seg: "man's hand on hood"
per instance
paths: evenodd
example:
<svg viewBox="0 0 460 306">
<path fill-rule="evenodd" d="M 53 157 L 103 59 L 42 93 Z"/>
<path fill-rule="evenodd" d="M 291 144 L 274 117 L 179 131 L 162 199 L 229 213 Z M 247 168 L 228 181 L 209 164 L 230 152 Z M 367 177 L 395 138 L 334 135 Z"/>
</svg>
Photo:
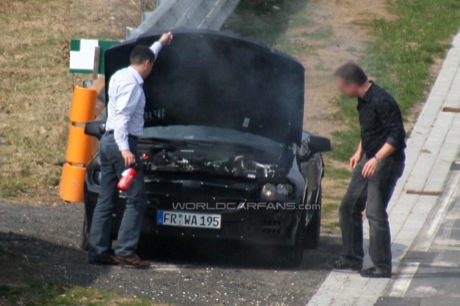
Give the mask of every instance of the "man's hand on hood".
<svg viewBox="0 0 460 306">
<path fill-rule="evenodd" d="M 173 39 L 173 34 L 170 32 L 166 32 L 168 33 L 164 33 L 161 37 L 159 41 L 164 46 L 171 44 L 171 43 Z"/>
</svg>

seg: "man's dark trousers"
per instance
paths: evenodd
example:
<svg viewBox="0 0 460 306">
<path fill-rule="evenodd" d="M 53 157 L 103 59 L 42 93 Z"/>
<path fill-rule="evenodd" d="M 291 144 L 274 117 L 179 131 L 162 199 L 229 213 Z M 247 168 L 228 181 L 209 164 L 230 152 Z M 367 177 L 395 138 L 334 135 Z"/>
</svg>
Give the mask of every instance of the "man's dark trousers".
<svg viewBox="0 0 460 306">
<path fill-rule="evenodd" d="M 369 222 L 370 230 L 370 234 L 369 253 L 375 267 L 391 271 L 392 264 L 391 245 L 391 237 L 387 211 L 386 210 L 397 182 L 404 170 L 404 159 L 398 158 L 390 157 L 383 161 L 376 172 L 372 177 L 366 178 L 362 177 L 362 170 L 369 158 L 363 157 L 354 169 L 352 178 L 347 192 L 340 206 L 340 223 L 343 241 L 343 247 L 342 256 L 346 259 L 362 263 L 364 255 L 363 246 L 363 238 L 362 213 L 366 208 L 366 214 Z"/>
<path fill-rule="evenodd" d="M 112 217 L 118 197 L 118 191 L 116 186 L 121 176 L 122 172 L 126 169 L 123 158 L 115 141 L 113 134 L 106 133 L 102 138 L 100 144 L 101 176 L 101 188 L 97 204 L 94 213 L 90 230 L 89 249 L 88 257 L 90 262 L 99 260 L 103 256 L 108 254 L 111 242 L 110 238 Z M 138 169 L 138 173 L 135 180 L 127 193 L 127 198 L 126 207 L 119 230 L 115 254 L 121 256 L 130 256 L 136 253 L 139 238 L 142 228 L 143 216 L 147 205 L 147 201 L 145 193 L 144 176 L 141 169 Z M 137 148 L 137 142 L 133 137 L 129 137 L 129 145 L 131 152 L 135 155 L 137 164 L 140 164 Z"/>
</svg>

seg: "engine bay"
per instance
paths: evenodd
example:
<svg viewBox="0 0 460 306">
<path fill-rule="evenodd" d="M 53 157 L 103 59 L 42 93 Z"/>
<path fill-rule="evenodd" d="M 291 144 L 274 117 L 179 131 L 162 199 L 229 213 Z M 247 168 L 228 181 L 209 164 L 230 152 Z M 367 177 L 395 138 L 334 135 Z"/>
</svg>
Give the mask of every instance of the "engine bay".
<svg viewBox="0 0 460 306">
<path fill-rule="evenodd" d="M 153 172 L 171 171 L 182 172 L 196 172 L 207 173 L 215 175 L 220 175 L 250 178 L 250 179 L 263 178 L 272 178 L 281 175 L 285 173 L 285 168 L 276 163 L 266 161 L 256 161 L 253 154 L 244 155 L 231 152 L 234 150 L 196 149 L 169 147 L 167 148 L 153 149 L 148 153 L 141 154 L 143 168 L 146 173 Z"/>
</svg>

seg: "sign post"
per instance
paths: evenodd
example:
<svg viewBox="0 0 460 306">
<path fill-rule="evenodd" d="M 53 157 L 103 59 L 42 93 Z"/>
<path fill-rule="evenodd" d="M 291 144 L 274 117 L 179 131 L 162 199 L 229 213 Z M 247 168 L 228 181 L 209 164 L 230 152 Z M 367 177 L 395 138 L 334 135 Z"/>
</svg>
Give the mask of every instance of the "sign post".
<svg viewBox="0 0 460 306">
<path fill-rule="evenodd" d="M 70 47 L 70 57 L 69 70 L 71 73 L 90 74 L 96 73 L 96 79 L 98 74 L 103 74 L 105 70 L 104 52 L 112 46 L 120 43 L 122 41 L 109 41 L 90 39 L 81 39 L 79 40 L 71 40 Z M 99 51 L 96 50 L 97 47 Z"/>
</svg>

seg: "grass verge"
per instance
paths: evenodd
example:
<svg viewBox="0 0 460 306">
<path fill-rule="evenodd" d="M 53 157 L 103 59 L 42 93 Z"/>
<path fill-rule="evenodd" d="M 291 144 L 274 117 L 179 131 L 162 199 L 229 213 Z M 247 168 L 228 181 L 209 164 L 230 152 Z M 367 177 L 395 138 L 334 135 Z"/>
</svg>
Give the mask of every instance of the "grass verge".
<svg viewBox="0 0 460 306">
<path fill-rule="evenodd" d="M 112 0 L 74 0 L 70 1 L 54 0 L 1 0 L 0 8 L 0 77 L 0 198 L 19 198 L 20 202 L 47 203 L 56 201 L 62 168 L 60 164 L 65 158 L 69 125 L 69 114 L 74 78 L 68 71 L 69 51 L 69 43 L 72 38 L 90 38 L 109 39 L 122 38 L 125 34 L 124 26 L 135 25 L 140 20 L 138 1 Z"/>
<path fill-rule="evenodd" d="M 460 25 L 460 2 L 456 0 L 390 0 L 389 5 L 389 11 L 397 17 L 395 21 L 375 20 L 369 25 L 372 35 L 376 38 L 369 44 L 367 56 L 361 61 L 371 76 L 382 86 L 395 96 L 399 104 L 404 117 L 407 118 L 418 103 L 424 102 L 435 77 L 429 73 L 436 58 L 442 57 L 451 46 L 451 38 L 458 32 Z M 355 101 L 342 97 L 338 102 L 341 111 L 337 113 L 337 118 L 346 123 L 347 129 L 334 134 L 335 149 L 331 157 L 343 161 L 347 160 L 355 150 L 360 137 L 357 119 Z"/>
<path fill-rule="evenodd" d="M 47 305 L 51 306 L 78 305 L 92 306 L 107 305 L 145 306 L 154 304 L 153 302 L 145 299 L 135 298 L 126 298 L 114 293 L 106 291 L 87 288 L 79 286 L 74 286 L 44 282 L 32 280 L 21 286 L 8 286 L 0 285 L 0 305 Z"/>
</svg>

